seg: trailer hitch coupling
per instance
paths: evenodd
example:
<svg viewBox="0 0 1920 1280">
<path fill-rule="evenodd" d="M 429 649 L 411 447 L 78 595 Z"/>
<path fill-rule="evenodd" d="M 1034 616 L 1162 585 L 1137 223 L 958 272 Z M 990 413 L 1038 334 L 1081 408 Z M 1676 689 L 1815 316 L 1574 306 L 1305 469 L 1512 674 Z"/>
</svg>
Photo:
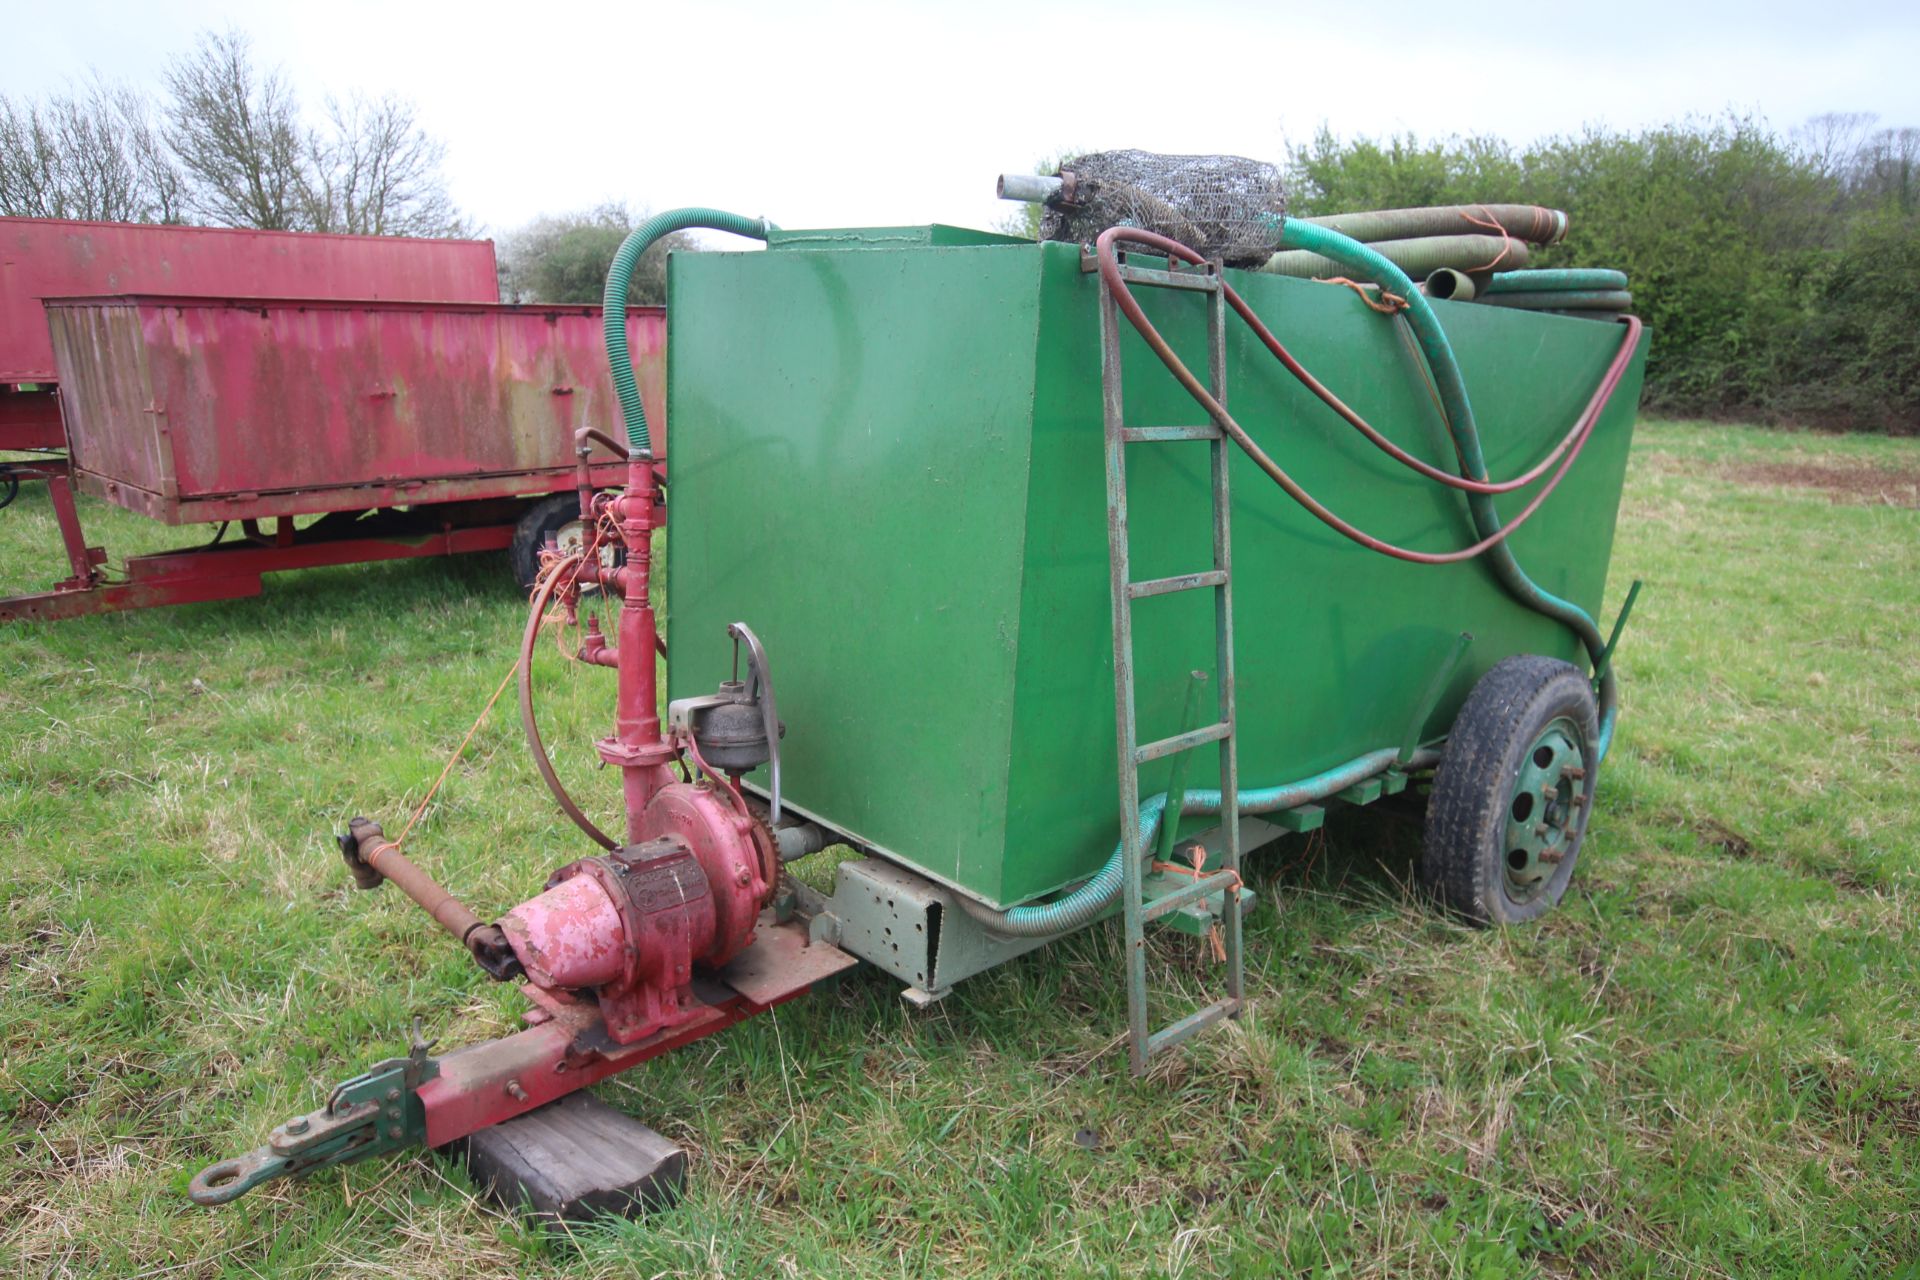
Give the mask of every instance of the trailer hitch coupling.
<svg viewBox="0 0 1920 1280">
<path fill-rule="evenodd" d="M 432 1047 L 421 1038 L 419 1019 L 415 1020 L 409 1056 L 384 1060 L 367 1071 L 335 1087 L 322 1109 L 289 1119 L 273 1130 L 266 1145 L 246 1154 L 209 1165 L 194 1176 L 187 1192 L 194 1202 L 207 1207 L 228 1203 L 259 1184 L 281 1177 L 299 1178 L 330 1166 L 344 1164 L 422 1144 L 426 1136 L 425 1110 L 415 1090 L 439 1074 L 438 1061 L 429 1055 Z"/>
</svg>

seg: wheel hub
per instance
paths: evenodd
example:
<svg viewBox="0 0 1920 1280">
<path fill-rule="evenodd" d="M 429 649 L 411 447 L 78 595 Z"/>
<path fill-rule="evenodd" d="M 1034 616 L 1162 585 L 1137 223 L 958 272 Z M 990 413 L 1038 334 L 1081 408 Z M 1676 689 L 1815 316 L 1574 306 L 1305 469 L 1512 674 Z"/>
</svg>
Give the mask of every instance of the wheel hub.
<svg viewBox="0 0 1920 1280">
<path fill-rule="evenodd" d="M 1550 722 L 1527 750 L 1509 800 L 1505 839 L 1504 875 L 1507 892 L 1515 902 L 1526 902 L 1542 893 L 1558 867 L 1577 846 L 1587 808 L 1588 762 L 1576 724 L 1563 716 Z"/>
</svg>

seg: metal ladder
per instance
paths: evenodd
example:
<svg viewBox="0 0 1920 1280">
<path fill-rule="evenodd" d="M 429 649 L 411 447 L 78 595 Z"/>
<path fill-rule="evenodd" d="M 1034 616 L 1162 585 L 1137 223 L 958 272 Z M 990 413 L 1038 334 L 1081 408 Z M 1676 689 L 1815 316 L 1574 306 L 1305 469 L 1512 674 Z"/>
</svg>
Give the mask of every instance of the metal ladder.
<svg viewBox="0 0 1920 1280">
<path fill-rule="evenodd" d="M 1239 1011 L 1243 1000 L 1242 918 L 1239 903 L 1241 845 L 1238 812 L 1230 554 L 1229 442 L 1217 426 L 1127 426 L 1123 411 L 1120 315 L 1104 280 L 1099 293 L 1119 784 L 1124 878 L 1123 896 L 1131 1068 L 1140 1076 L 1154 1054 Z M 1214 594 L 1218 715 L 1216 722 L 1142 745 L 1137 736 L 1132 608 L 1137 600 L 1175 592 L 1210 589 Z M 1200 440 L 1211 445 L 1213 560 L 1211 569 L 1142 581 L 1131 579 L 1125 457 L 1129 446 Z M 1222 865 L 1151 899 L 1145 897 L 1143 862 L 1146 855 L 1139 824 L 1141 766 L 1208 744 L 1218 742 L 1221 791 Z M 1227 994 L 1158 1030 L 1149 1027 L 1145 925 L 1221 893 Z M 1217 263 L 1201 269 L 1156 270 L 1129 266 L 1122 254 L 1119 274 L 1128 284 L 1199 292 L 1208 303 L 1208 388 L 1216 400 L 1225 404 L 1225 297 Z M 1168 811 L 1161 822 L 1177 823 L 1179 814 Z M 1089 257 L 1082 270 L 1096 269 Z"/>
</svg>

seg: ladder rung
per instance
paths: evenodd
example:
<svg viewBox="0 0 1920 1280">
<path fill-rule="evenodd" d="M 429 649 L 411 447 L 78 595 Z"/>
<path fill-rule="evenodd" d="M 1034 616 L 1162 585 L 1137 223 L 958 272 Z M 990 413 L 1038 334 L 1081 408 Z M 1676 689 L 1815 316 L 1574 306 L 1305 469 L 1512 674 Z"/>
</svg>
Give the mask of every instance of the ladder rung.
<svg viewBox="0 0 1920 1280">
<path fill-rule="evenodd" d="M 1156 443 L 1195 440 L 1215 440 L 1221 437 L 1220 429 L 1211 423 L 1194 426 L 1154 426 L 1123 428 L 1121 433 L 1124 443 Z"/>
<path fill-rule="evenodd" d="M 1196 1011 L 1149 1036 L 1146 1055 L 1150 1057 L 1161 1049 L 1185 1040 L 1200 1030 L 1238 1011 L 1239 1001 L 1228 997 Z"/>
<path fill-rule="evenodd" d="M 1143 922 L 1150 923 L 1193 902 L 1234 887 L 1240 881 L 1237 874 L 1229 869 L 1200 876 L 1172 891 L 1145 904 L 1142 913 Z"/>
<path fill-rule="evenodd" d="M 1127 282 L 1154 287 L 1164 287 L 1209 292 L 1217 291 L 1220 283 L 1217 275 L 1192 271 L 1173 271 L 1135 267 L 1123 264 L 1119 268 L 1120 277 Z"/>
<path fill-rule="evenodd" d="M 1130 583 L 1126 586 L 1129 599 L 1137 599 L 1193 589 L 1225 586 L 1229 576 L 1224 570 L 1214 569 Z"/>
<path fill-rule="evenodd" d="M 1221 722 L 1137 747 L 1134 754 L 1136 765 L 1144 764 L 1159 758 L 1226 738 L 1231 731 L 1231 723 Z"/>
</svg>

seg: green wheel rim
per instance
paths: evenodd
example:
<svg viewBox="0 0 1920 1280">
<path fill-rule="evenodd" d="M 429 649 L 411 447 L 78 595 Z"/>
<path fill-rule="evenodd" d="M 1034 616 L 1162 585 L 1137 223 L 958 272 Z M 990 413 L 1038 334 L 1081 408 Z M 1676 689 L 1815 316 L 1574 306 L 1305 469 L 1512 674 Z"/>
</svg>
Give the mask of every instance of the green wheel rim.
<svg viewBox="0 0 1920 1280">
<path fill-rule="evenodd" d="M 1559 717 L 1548 724 L 1526 751 L 1509 798 L 1502 853 L 1504 886 L 1511 901 L 1526 904 L 1544 893 L 1559 867 L 1577 846 L 1587 812 L 1589 757 L 1581 730 L 1571 718 Z"/>
</svg>

